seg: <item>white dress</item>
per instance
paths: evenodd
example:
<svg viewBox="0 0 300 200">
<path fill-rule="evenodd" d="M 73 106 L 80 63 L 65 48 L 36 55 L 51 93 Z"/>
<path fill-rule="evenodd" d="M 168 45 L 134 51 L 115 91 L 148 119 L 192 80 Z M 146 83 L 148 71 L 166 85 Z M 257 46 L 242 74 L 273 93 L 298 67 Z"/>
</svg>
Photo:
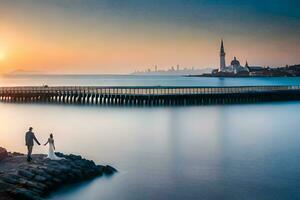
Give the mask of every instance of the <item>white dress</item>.
<svg viewBox="0 0 300 200">
<path fill-rule="evenodd" d="M 53 160 L 60 160 L 63 158 L 58 157 L 55 155 L 54 146 L 54 139 L 50 138 L 48 140 L 49 150 L 47 158 Z"/>
</svg>

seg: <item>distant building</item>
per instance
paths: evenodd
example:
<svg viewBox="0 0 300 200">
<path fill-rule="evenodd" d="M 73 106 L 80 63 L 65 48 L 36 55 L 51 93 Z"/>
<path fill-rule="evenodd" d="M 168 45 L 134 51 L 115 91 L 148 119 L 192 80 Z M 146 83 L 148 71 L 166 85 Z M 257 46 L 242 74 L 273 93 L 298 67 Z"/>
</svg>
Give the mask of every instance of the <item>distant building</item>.
<svg viewBox="0 0 300 200">
<path fill-rule="evenodd" d="M 237 74 L 241 74 L 245 75 L 249 74 L 249 71 L 247 67 L 245 66 L 246 67 L 241 66 L 239 62 L 235 56 L 233 60 L 232 60 L 230 65 L 228 66 L 226 66 L 226 63 L 225 59 L 226 53 L 225 53 L 223 40 L 221 40 L 220 57 L 220 66 L 218 72 L 222 73 Z M 248 63 L 247 64 L 248 66 Z"/>
<path fill-rule="evenodd" d="M 226 63 L 225 58 L 226 54 L 224 50 L 223 40 L 221 40 L 220 56 L 220 65 L 219 72 L 226 72 Z"/>
</svg>

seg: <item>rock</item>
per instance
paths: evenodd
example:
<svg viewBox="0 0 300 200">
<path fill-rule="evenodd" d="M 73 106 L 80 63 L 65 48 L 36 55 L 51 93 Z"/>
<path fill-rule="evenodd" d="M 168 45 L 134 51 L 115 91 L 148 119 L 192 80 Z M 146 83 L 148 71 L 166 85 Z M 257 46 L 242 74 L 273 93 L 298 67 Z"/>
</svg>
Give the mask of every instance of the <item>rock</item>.
<svg viewBox="0 0 300 200">
<path fill-rule="evenodd" d="M 98 175 L 102 175 L 104 173 L 105 167 L 102 165 L 97 165 L 96 168 Z"/>
<path fill-rule="evenodd" d="M 83 172 L 82 174 L 81 170 L 76 169 L 72 169 L 71 173 L 76 177 L 78 178 L 82 178 L 83 176 Z"/>
<path fill-rule="evenodd" d="M 84 161 L 80 160 L 75 160 L 74 163 L 75 165 L 81 168 L 85 168 L 86 164 Z"/>
<path fill-rule="evenodd" d="M 3 159 L 8 157 L 8 153 L 7 150 L 1 147 L 0 148 L 0 161 L 3 160 Z"/>
<path fill-rule="evenodd" d="M 93 168 L 96 167 L 96 163 L 95 165 L 94 161 L 89 160 L 87 161 L 86 162 L 86 166 L 89 167 Z"/>
<path fill-rule="evenodd" d="M 106 165 L 104 168 L 104 174 L 107 175 L 111 175 L 115 173 L 116 171 L 117 173 L 117 170 L 111 166 L 110 165 Z"/>
<path fill-rule="evenodd" d="M 47 191 L 48 188 L 45 184 L 41 183 L 34 182 L 30 181 L 26 181 L 25 184 L 25 186 L 30 188 L 34 188 L 36 189 L 44 192 Z"/>
<path fill-rule="evenodd" d="M 64 154 L 59 152 L 55 152 L 56 156 L 64 158 L 66 156 Z"/>
<path fill-rule="evenodd" d="M 68 178 L 67 177 L 68 182 L 71 182 L 77 179 L 76 175 L 71 172 L 70 172 L 66 174 Z"/>
<path fill-rule="evenodd" d="M 72 169 L 70 167 L 66 166 L 59 166 L 58 169 L 59 170 L 63 173 L 67 173 Z"/>
<path fill-rule="evenodd" d="M 43 191 L 36 188 L 29 188 L 29 190 L 39 195 L 40 196 L 41 196 L 45 193 Z"/>
<path fill-rule="evenodd" d="M 48 166 L 45 170 L 44 168 L 45 172 L 46 172 L 51 175 L 54 176 L 56 176 L 62 173 L 63 172 L 57 169 L 55 169 L 55 166 Z"/>
<path fill-rule="evenodd" d="M 45 159 L 45 155 L 40 154 L 38 155 L 33 155 L 33 161 L 29 163 L 26 160 L 24 155 L 16 153 L 9 153 L 8 157 L 0 162 L 0 200 L 38 200 L 45 196 L 50 192 L 62 185 L 70 183 L 71 184 L 88 180 L 94 178 L 103 174 L 110 175 L 118 171 L 116 169 L 108 165 L 107 166 L 97 165 L 91 160 L 84 159 L 80 156 L 71 154 L 69 155 L 65 155 L 61 153 L 57 153 L 57 156 L 65 158 L 60 160 L 55 160 Z M 1 168 L 3 162 L 5 167 Z"/>
<path fill-rule="evenodd" d="M 36 175 L 34 178 L 34 180 L 42 183 L 46 182 L 48 180 L 44 177 L 39 175 Z"/>
<path fill-rule="evenodd" d="M 31 173 L 33 173 L 35 175 L 39 175 L 44 177 L 48 180 L 51 180 L 52 178 L 50 175 L 43 170 L 41 169 L 30 169 Z"/>
<path fill-rule="evenodd" d="M 89 179 L 93 177 L 95 174 L 95 172 L 91 169 L 87 169 L 84 171 L 83 172 L 85 179 Z"/>
<path fill-rule="evenodd" d="M 19 170 L 18 173 L 19 175 L 24 177 L 28 179 L 32 179 L 35 175 L 29 171 L 25 170 Z"/>
<path fill-rule="evenodd" d="M 58 185 L 56 186 L 60 185 L 63 181 L 62 180 L 56 177 L 51 180 L 56 184 L 54 185 Z"/>
<path fill-rule="evenodd" d="M 45 190 L 45 188 L 43 187 L 39 187 L 37 184 L 37 183 L 29 181 L 24 180 L 20 180 L 19 185 L 18 183 L 18 187 L 26 188 L 26 189 L 34 192 L 40 195 L 44 194 Z"/>
<path fill-rule="evenodd" d="M 16 189 L 9 192 L 18 200 L 41 200 L 41 198 L 40 198 L 38 193 L 28 190 L 24 188 L 16 188 Z"/>
<path fill-rule="evenodd" d="M 65 181 L 69 179 L 68 178 L 67 174 L 63 173 L 60 173 L 56 175 L 64 182 L 67 182 Z"/>
<path fill-rule="evenodd" d="M 0 182 L 0 193 L 7 191 L 13 188 L 14 186 L 14 185 L 1 181 Z"/>
<path fill-rule="evenodd" d="M 7 183 L 16 185 L 19 184 L 19 177 L 15 175 L 11 174 L 8 174 L 0 178 L 3 180 L 3 181 Z"/>
<path fill-rule="evenodd" d="M 71 160 L 80 160 L 83 158 L 81 156 L 77 155 L 75 155 L 71 154 L 65 157 Z"/>
<path fill-rule="evenodd" d="M 16 152 L 13 152 L 12 155 L 15 156 L 24 156 L 24 154 Z"/>
</svg>

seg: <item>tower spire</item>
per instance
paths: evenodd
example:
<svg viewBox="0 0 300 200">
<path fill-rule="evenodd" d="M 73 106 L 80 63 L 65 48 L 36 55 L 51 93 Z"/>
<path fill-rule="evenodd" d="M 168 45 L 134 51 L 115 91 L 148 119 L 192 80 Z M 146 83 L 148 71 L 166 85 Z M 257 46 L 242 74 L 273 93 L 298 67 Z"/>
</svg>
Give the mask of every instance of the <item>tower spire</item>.
<svg viewBox="0 0 300 200">
<path fill-rule="evenodd" d="M 226 71 L 226 65 L 225 58 L 226 52 L 225 54 L 223 39 L 221 39 L 220 55 L 220 66 L 219 71 L 224 72 Z"/>
<path fill-rule="evenodd" d="M 221 38 L 221 46 L 220 51 L 221 53 L 225 53 L 224 50 L 223 38 L 222 40 Z"/>
</svg>

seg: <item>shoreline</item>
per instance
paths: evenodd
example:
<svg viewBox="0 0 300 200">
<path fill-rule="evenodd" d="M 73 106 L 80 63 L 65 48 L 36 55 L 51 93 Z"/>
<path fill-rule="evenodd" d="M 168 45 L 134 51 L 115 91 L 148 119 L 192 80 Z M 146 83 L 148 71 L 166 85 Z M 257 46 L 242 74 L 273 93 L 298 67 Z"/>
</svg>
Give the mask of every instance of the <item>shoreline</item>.
<svg viewBox="0 0 300 200">
<path fill-rule="evenodd" d="M 295 78 L 300 77 L 300 75 L 294 75 L 296 76 L 288 75 L 255 75 L 257 76 L 249 75 L 219 75 L 207 74 L 203 74 L 201 75 L 185 75 L 182 77 L 199 78 Z"/>
<path fill-rule="evenodd" d="M 114 174 L 118 170 L 108 165 L 104 166 L 95 164 L 94 161 L 83 158 L 79 155 L 72 155 L 74 154 L 67 155 L 60 153 L 56 153 L 57 156 L 64 159 L 58 160 L 54 160 L 46 159 L 46 155 L 42 154 L 33 154 L 33 161 L 29 162 L 26 161 L 26 156 L 21 153 L 15 153 L 7 152 L 6 149 L 0 147 L 0 200 L 41 200 L 48 196 L 51 192 L 55 191 L 60 187 L 71 184 L 84 182 L 104 175 L 108 176 Z"/>
</svg>

